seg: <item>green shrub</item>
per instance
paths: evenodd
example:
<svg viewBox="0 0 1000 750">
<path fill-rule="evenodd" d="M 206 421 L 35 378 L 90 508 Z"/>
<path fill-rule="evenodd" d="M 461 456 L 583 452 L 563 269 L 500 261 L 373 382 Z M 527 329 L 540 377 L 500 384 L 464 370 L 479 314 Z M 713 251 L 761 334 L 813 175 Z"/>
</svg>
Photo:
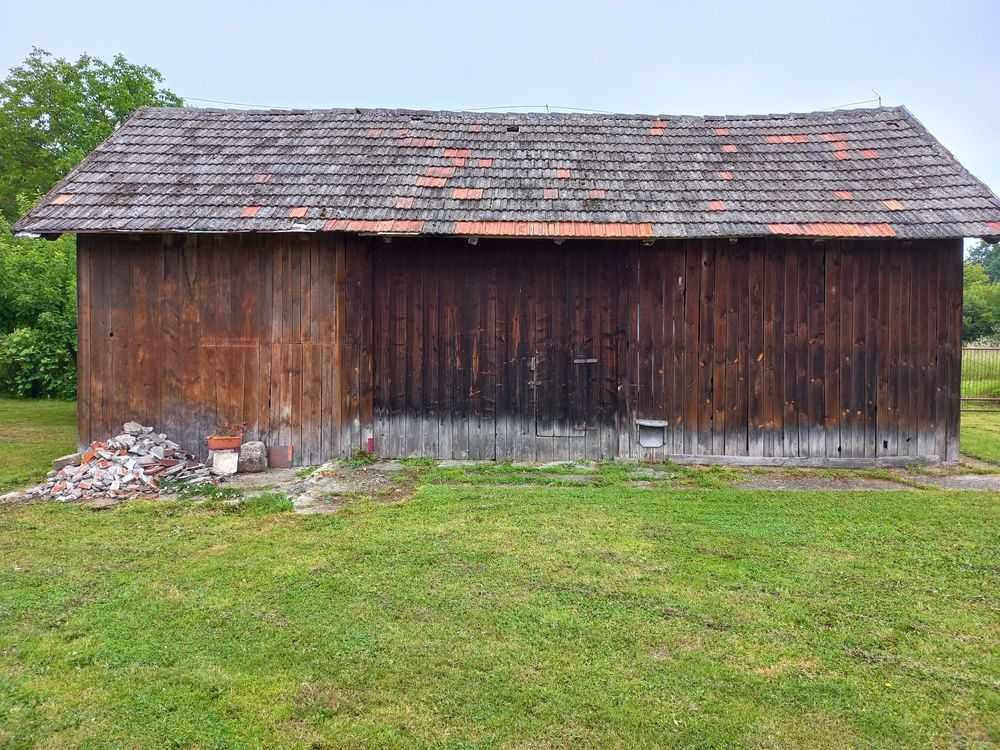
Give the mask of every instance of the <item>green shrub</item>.
<svg viewBox="0 0 1000 750">
<path fill-rule="evenodd" d="M 76 327 L 73 319 L 50 312 L 45 312 L 38 316 L 37 326 L 17 328 L 5 336 L 0 337 L 0 391 L 19 397 L 40 397 L 70 399 L 74 398 L 76 389 Z"/>
</svg>

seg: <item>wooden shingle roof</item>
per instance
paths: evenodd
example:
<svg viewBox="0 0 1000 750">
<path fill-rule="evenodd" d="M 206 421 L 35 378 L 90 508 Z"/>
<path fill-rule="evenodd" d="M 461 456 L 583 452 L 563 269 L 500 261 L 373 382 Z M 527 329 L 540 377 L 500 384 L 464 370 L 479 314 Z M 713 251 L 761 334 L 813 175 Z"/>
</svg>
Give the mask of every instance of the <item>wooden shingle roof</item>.
<svg viewBox="0 0 1000 750">
<path fill-rule="evenodd" d="M 14 226 L 20 232 L 228 232 L 333 231 L 484 236 L 621 237 L 799 236 L 932 238 L 1000 235 L 1000 200 L 958 163 L 905 108 L 878 108 L 781 115 L 709 117 L 638 115 L 440 112 L 374 109 L 239 111 L 186 108 L 141 108 Z"/>
</svg>

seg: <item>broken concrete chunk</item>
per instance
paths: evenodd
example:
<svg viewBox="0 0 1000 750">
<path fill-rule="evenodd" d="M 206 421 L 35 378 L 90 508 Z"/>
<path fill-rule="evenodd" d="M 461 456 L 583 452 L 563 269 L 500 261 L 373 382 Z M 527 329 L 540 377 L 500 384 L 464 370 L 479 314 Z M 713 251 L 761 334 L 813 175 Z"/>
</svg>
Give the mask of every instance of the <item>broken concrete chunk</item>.
<svg viewBox="0 0 1000 750">
<path fill-rule="evenodd" d="M 239 457 L 239 453 L 232 451 L 214 451 L 212 458 L 212 473 L 218 476 L 230 476 L 237 473 Z"/>
<path fill-rule="evenodd" d="M 136 422 L 130 421 L 123 424 L 123 431 L 131 435 L 140 435 L 144 433 L 145 429 L 142 425 Z"/>
<path fill-rule="evenodd" d="M 53 462 L 53 471 L 57 472 L 66 467 L 79 465 L 82 459 L 82 454 L 78 452 L 77 453 L 69 454 L 56 459 Z"/>
</svg>

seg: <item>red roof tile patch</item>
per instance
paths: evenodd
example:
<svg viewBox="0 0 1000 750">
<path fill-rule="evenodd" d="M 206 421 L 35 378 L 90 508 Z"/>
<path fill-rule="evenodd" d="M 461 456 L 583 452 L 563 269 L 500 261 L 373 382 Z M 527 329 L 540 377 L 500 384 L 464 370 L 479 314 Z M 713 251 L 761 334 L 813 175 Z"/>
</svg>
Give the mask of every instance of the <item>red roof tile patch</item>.
<svg viewBox="0 0 1000 750">
<path fill-rule="evenodd" d="M 308 210 L 307 207 L 294 207 L 289 209 L 288 216 L 290 218 L 302 218 L 306 216 Z"/>
<path fill-rule="evenodd" d="M 849 144 L 845 141 L 838 141 L 832 143 L 832 147 L 836 150 L 846 151 L 849 147 Z"/>
<path fill-rule="evenodd" d="M 331 219 L 324 224 L 323 231 L 337 231 L 371 233 L 406 234 L 419 234 L 423 229 L 425 221 L 419 220 L 405 220 L 401 219 L 381 220 L 361 220 Z"/>
<path fill-rule="evenodd" d="M 719 172 L 719 176 L 722 180 L 726 180 L 728 181 L 733 179 L 733 173 L 727 170 L 723 170 Z"/>
<path fill-rule="evenodd" d="M 556 178 L 562 179 L 566 179 L 570 178 L 571 174 L 570 170 L 567 168 L 557 168 L 555 173 Z"/>
<path fill-rule="evenodd" d="M 467 148 L 446 148 L 444 151 L 444 156 L 449 157 L 461 157 L 466 158 L 471 156 L 471 150 Z"/>
<path fill-rule="evenodd" d="M 463 235 L 487 236 L 555 237 L 602 238 L 644 238 L 653 236 L 653 228 L 651 223 L 603 223 L 581 222 L 541 222 L 495 221 L 482 222 L 470 221 L 455 221 L 453 233 Z"/>
<path fill-rule="evenodd" d="M 725 127 L 717 127 L 713 129 L 716 136 L 726 136 L 730 134 L 730 129 Z"/>
<path fill-rule="evenodd" d="M 398 209 L 409 209 L 413 207 L 414 201 L 414 197 L 398 197 L 394 205 Z"/>
<path fill-rule="evenodd" d="M 555 199 L 559 198 L 559 192 L 557 189 L 549 188 L 545 188 L 543 191 L 543 198 L 548 200 Z"/>
<path fill-rule="evenodd" d="M 648 132 L 652 136 L 662 136 L 666 129 L 659 127 L 651 127 Z"/>
<path fill-rule="evenodd" d="M 461 167 L 465 166 L 467 160 L 466 157 L 452 157 L 448 160 L 450 164 L 457 167 Z"/>
<path fill-rule="evenodd" d="M 835 158 L 839 160 L 846 160 L 850 158 L 849 152 L 845 150 L 839 150 L 834 152 Z"/>
<path fill-rule="evenodd" d="M 896 233 L 890 225 L 885 223 L 839 223 L 777 224 L 769 224 L 768 229 L 772 234 L 781 235 L 833 237 L 895 237 Z"/>
<path fill-rule="evenodd" d="M 846 190 L 833 190 L 833 196 L 840 200 L 853 200 L 853 192 Z"/>
<path fill-rule="evenodd" d="M 726 144 L 721 147 L 721 151 L 725 153 L 733 153 L 738 151 L 737 145 L 733 144 Z"/>
<path fill-rule="evenodd" d="M 73 199 L 73 194 L 63 193 L 57 195 L 51 202 L 52 205 L 63 205 L 68 203 Z"/>
<path fill-rule="evenodd" d="M 252 218 L 256 216 L 260 210 L 260 206 L 247 206 L 242 209 L 241 214 L 241 218 Z"/>
<path fill-rule="evenodd" d="M 445 186 L 448 178 L 440 177 L 417 176 L 415 184 L 420 187 L 424 187 L 437 188 Z"/>
<path fill-rule="evenodd" d="M 708 202 L 708 206 L 709 210 L 715 211 L 719 211 L 726 210 L 726 205 L 724 201 L 720 200 L 712 200 Z"/>
<path fill-rule="evenodd" d="M 478 160 L 478 166 L 482 168 L 487 168 L 492 167 L 494 159 L 490 158 L 482 158 Z"/>
<path fill-rule="evenodd" d="M 410 136 L 402 139 L 401 145 L 405 147 L 424 148 L 436 148 L 439 144 L 439 139 L 433 138 L 428 138 L 414 137 Z"/>
<path fill-rule="evenodd" d="M 479 188 L 454 188 L 452 191 L 452 198 L 460 200 L 478 200 L 482 198 L 483 194 L 483 189 Z"/>
<path fill-rule="evenodd" d="M 590 190 L 587 195 L 587 199 L 601 199 L 606 198 L 607 194 L 606 189 L 600 189 L 596 188 Z"/>
<path fill-rule="evenodd" d="M 1000 222 L 988 222 L 987 225 L 989 231 L 1000 233 Z"/>
<path fill-rule="evenodd" d="M 426 169 L 423 176 L 432 177 L 442 177 L 449 178 L 455 175 L 455 167 L 451 166 L 446 167 L 432 166 Z"/>
<path fill-rule="evenodd" d="M 366 130 L 367 137 L 377 137 L 381 136 L 383 132 L 383 128 L 370 128 Z"/>
<path fill-rule="evenodd" d="M 767 142 L 771 144 L 782 144 L 805 143 L 809 140 L 807 136 L 803 134 L 789 134 L 785 135 L 767 135 Z"/>
<path fill-rule="evenodd" d="M 895 211 L 904 209 L 904 205 L 900 200 L 895 199 L 882 200 L 883 205 L 888 209 Z"/>
<path fill-rule="evenodd" d="M 657 118 L 652 124 L 651 128 L 662 129 L 667 128 L 667 121 L 660 118 Z"/>
<path fill-rule="evenodd" d="M 260 184 L 269 183 L 272 178 L 272 174 L 263 173 L 254 175 L 254 181 Z"/>
<path fill-rule="evenodd" d="M 483 126 L 479 123 L 471 123 L 468 127 L 469 132 L 481 132 Z"/>
<path fill-rule="evenodd" d="M 880 158 L 879 152 L 875 149 L 866 149 L 861 151 L 863 158 L 868 159 L 875 159 Z"/>
<path fill-rule="evenodd" d="M 830 142 L 837 141 L 842 141 L 847 139 L 847 135 L 842 133 L 823 133 L 819 136 L 822 140 Z"/>
</svg>

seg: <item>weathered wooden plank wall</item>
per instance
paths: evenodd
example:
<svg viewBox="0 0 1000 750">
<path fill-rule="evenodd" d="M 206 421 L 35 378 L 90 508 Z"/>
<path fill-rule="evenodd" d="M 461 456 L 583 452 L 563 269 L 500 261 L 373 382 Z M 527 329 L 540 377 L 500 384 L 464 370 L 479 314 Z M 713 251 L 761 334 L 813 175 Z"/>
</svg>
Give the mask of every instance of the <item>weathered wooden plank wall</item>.
<svg viewBox="0 0 1000 750">
<path fill-rule="evenodd" d="M 640 250 L 638 269 L 638 334 L 627 375 L 633 419 L 669 421 L 662 448 L 632 447 L 631 456 L 656 461 L 672 455 L 716 455 L 798 459 L 912 457 L 957 458 L 961 298 L 961 242 L 831 241 L 819 243 L 761 238 L 736 242 L 695 240 L 660 244 Z M 686 360 L 685 377 L 697 379 L 695 386 L 673 387 L 675 362 Z M 679 327 L 679 305 L 689 311 Z"/>
<path fill-rule="evenodd" d="M 668 456 L 730 456 L 747 460 L 910 457 L 957 458 L 961 303 L 961 242 L 689 240 L 642 246 L 632 242 L 466 241 L 399 237 L 390 242 L 348 235 L 79 236 L 79 416 L 81 440 L 104 438 L 130 418 L 159 426 L 200 451 L 208 433 L 243 423 L 248 437 L 294 446 L 298 463 L 314 463 L 373 445 L 381 455 L 538 460 L 627 457 L 658 461 Z M 636 419 L 665 423 L 662 447 L 639 446 Z"/>
<path fill-rule="evenodd" d="M 373 309 L 376 346 L 374 350 L 374 394 L 375 444 L 379 454 L 395 456 L 433 455 L 449 458 L 494 459 L 496 444 L 497 339 L 495 322 L 497 301 L 496 264 L 489 253 L 465 246 L 469 251 L 423 239 L 402 242 L 378 243 L 374 261 Z"/>
<path fill-rule="evenodd" d="M 246 439 L 262 439 L 270 445 L 293 445 L 298 463 L 315 463 L 337 454 L 349 454 L 366 446 L 372 423 L 369 241 L 353 237 L 349 253 L 343 236 L 253 235 L 114 236 L 80 235 L 78 245 L 80 319 L 79 416 L 80 437 L 83 443 L 117 433 L 128 418 L 166 430 L 190 450 L 204 453 L 206 436 L 232 425 L 245 425 Z"/>
<path fill-rule="evenodd" d="M 622 281 L 617 256 L 602 245 L 570 253 L 550 242 L 529 242 L 506 245 L 485 242 L 476 247 L 423 239 L 381 243 L 374 249 L 375 393 L 375 437 L 378 452 L 394 456 L 431 455 L 453 458 L 546 460 L 618 456 L 620 363 L 624 332 L 617 300 Z"/>
</svg>

